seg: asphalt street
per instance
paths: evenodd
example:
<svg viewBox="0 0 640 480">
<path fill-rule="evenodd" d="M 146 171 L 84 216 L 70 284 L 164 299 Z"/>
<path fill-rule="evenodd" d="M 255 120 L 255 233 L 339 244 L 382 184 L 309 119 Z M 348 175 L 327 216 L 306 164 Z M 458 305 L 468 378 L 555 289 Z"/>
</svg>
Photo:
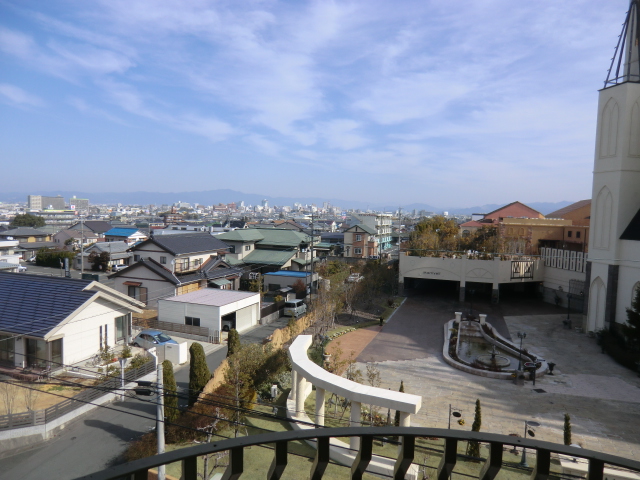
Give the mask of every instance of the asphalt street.
<svg viewBox="0 0 640 480">
<path fill-rule="evenodd" d="M 8 457 L 0 458 L 0 480 L 40 480 L 45 479 L 68 480 L 99 471 L 114 465 L 124 462 L 123 453 L 130 442 L 155 427 L 155 404 L 149 403 L 155 397 L 141 397 L 121 402 L 116 402 L 108 405 L 109 409 L 100 407 L 69 424 L 55 438 Z M 275 329 L 286 324 L 286 318 L 269 325 L 255 327 L 240 337 L 243 343 L 259 343 Z M 177 386 L 185 392 L 180 403 L 185 404 L 189 378 L 189 362 L 174 370 Z M 227 347 L 221 347 L 207 356 L 207 363 L 212 373 L 226 357 Z"/>
</svg>

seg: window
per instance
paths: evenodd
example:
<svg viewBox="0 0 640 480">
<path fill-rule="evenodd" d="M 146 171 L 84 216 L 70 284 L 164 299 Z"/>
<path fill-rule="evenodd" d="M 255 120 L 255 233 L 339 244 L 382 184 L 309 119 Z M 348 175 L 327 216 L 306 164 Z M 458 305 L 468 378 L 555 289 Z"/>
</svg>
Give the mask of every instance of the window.
<svg viewBox="0 0 640 480">
<path fill-rule="evenodd" d="M 229 253 L 234 254 L 236 253 L 235 247 L 234 245 L 230 245 L 229 248 Z"/>
<path fill-rule="evenodd" d="M 358 234 L 356 234 L 356 241 L 361 241 L 362 239 L 362 235 Z"/>
<path fill-rule="evenodd" d="M 581 233 L 582 232 L 578 231 L 576 233 L 576 238 L 581 238 Z"/>
<path fill-rule="evenodd" d="M 514 232 L 513 228 L 509 227 L 511 228 L 508 228 L 508 232 L 506 232 L 510 235 L 512 235 Z"/>
<path fill-rule="evenodd" d="M 63 348 L 62 339 L 56 339 L 50 343 L 51 353 L 51 357 L 52 369 L 55 368 L 61 367 L 63 362 Z"/>
<path fill-rule="evenodd" d="M 250 251 L 251 249 L 251 245 L 246 245 L 244 249 L 246 251 Z"/>
<path fill-rule="evenodd" d="M 148 302 L 147 301 L 147 288 L 135 286 L 128 286 L 128 296 L 129 296 L 144 303 Z"/>
<path fill-rule="evenodd" d="M 570 238 L 572 237 L 572 231 L 568 231 L 567 235 L 569 239 Z"/>
<path fill-rule="evenodd" d="M 362 248 L 354 248 L 354 254 L 357 255 L 361 255 L 362 253 Z"/>
<path fill-rule="evenodd" d="M 134 261 L 137 262 L 141 260 L 141 256 L 136 254 L 134 254 Z"/>
<path fill-rule="evenodd" d="M 0 364 L 4 364 L 13 367 L 15 364 L 15 338 L 9 335 L 0 335 Z"/>
<path fill-rule="evenodd" d="M 160 264 L 165 265 L 167 262 L 167 257 L 165 256 L 161 256 L 160 259 Z"/>
<path fill-rule="evenodd" d="M 128 334 L 129 320 L 129 314 L 121 316 L 115 318 L 116 341 L 120 341 L 125 340 Z"/>
<path fill-rule="evenodd" d="M 200 327 L 200 318 L 187 316 L 185 318 L 185 325 L 194 326 Z"/>
</svg>

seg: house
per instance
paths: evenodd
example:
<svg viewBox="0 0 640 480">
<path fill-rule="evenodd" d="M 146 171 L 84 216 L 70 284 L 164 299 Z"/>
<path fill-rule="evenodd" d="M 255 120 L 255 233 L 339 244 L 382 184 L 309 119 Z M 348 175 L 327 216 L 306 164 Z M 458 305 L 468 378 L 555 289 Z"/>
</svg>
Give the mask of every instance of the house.
<svg viewBox="0 0 640 480">
<path fill-rule="evenodd" d="M 345 235 L 344 248 L 344 256 L 354 258 L 368 258 L 382 255 L 392 248 L 392 215 L 381 213 L 362 213 L 351 215 L 350 227 L 344 230 Z"/>
<path fill-rule="evenodd" d="M 186 233 L 179 235 L 165 235 L 155 236 L 130 248 L 135 263 L 109 277 L 114 279 L 114 288 L 120 292 L 142 301 L 153 308 L 159 298 L 171 295 L 180 295 L 209 286 L 224 289 L 234 289 L 239 287 L 239 280 L 242 270 L 224 261 L 224 256 L 230 247 L 216 236 L 205 233 Z"/>
<path fill-rule="evenodd" d="M 141 313 L 141 303 L 95 281 L 0 272 L 0 364 L 11 367 L 17 366 L 46 368 L 50 365 L 53 370 L 63 364 L 69 365 L 82 361 L 97 353 L 101 347 L 129 342 L 131 334 L 131 313 Z"/>
<path fill-rule="evenodd" d="M 118 241 L 123 241 L 131 245 L 145 240 L 148 238 L 147 234 L 135 228 L 112 228 L 104 234 L 105 241 L 109 242 Z"/>
<path fill-rule="evenodd" d="M 281 271 L 277 271 L 264 274 L 263 279 L 265 290 L 269 292 L 276 292 L 283 289 L 292 288 L 293 284 L 299 281 L 308 286 L 311 282 L 311 272 Z M 319 277 L 317 273 L 314 272 L 313 276 L 314 284 L 317 283 Z"/>
<path fill-rule="evenodd" d="M 20 258 L 20 253 L 17 251 L 19 243 L 18 240 L 0 240 L 0 261 L 12 264 L 19 264 Z"/>
<path fill-rule="evenodd" d="M 314 250 L 313 259 L 310 247 L 311 237 L 305 233 L 287 229 L 267 228 L 250 228 L 248 229 L 236 230 L 217 235 L 217 237 L 229 245 L 230 249 L 225 258 L 230 264 L 239 266 L 243 265 L 247 273 L 266 273 L 281 270 L 306 271 L 310 269 L 311 262 L 319 261 Z M 314 240 L 319 242 L 319 237 Z"/>
<path fill-rule="evenodd" d="M 43 248 L 54 248 L 58 246 L 52 239 L 51 235 L 47 232 L 29 227 L 18 227 L 0 232 L 0 240 L 18 240 L 18 248 L 14 251 L 20 254 L 22 259 L 25 260 L 35 255 L 37 251 Z"/>
<path fill-rule="evenodd" d="M 206 288 L 182 295 L 169 297 L 158 301 L 158 320 L 165 322 L 172 322 L 177 324 L 204 327 L 214 331 L 220 331 L 235 328 L 239 333 L 253 326 L 257 325 L 260 318 L 260 294 L 255 292 L 233 291 Z"/>
<path fill-rule="evenodd" d="M 133 257 L 133 253 L 129 252 L 130 245 L 123 241 L 115 241 L 113 242 L 97 242 L 84 249 L 83 253 L 77 253 L 75 260 L 75 268 L 80 270 L 83 266 L 85 270 L 91 269 L 91 264 L 89 261 L 90 254 L 100 254 L 104 252 L 108 252 L 110 260 L 109 263 L 111 267 L 119 265 L 129 265 Z"/>
<path fill-rule="evenodd" d="M 57 244 L 58 248 L 65 250 L 70 250 L 81 249 L 81 242 L 84 248 L 85 248 L 98 241 L 99 237 L 97 234 L 90 231 L 84 231 L 68 229 L 66 230 L 62 230 L 53 235 L 53 241 Z"/>
<path fill-rule="evenodd" d="M 78 222 L 72 225 L 69 229 L 75 230 L 88 231 L 92 232 L 100 236 L 104 236 L 105 233 L 113 228 L 109 222 L 103 221 L 87 220 L 82 222 Z"/>
</svg>

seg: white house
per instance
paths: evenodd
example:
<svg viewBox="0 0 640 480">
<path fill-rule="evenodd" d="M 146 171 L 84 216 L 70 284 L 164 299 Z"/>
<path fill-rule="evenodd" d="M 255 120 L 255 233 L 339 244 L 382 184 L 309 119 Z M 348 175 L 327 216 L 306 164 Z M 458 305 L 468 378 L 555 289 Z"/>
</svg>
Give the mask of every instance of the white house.
<svg viewBox="0 0 640 480">
<path fill-rule="evenodd" d="M 47 368 L 50 364 L 52 369 L 82 361 L 94 355 L 105 345 L 111 346 L 129 341 L 131 333 L 131 313 L 141 311 L 143 304 L 95 281 L 0 272 L 0 364 L 11 367 L 18 366 Z"/>
<path fill-rule="evenodd" d="M 164 299 L 158 300 L 158 319 L 161 321 L 209 328 L 212 331 L 221 331 L 225 325 L 241 332 L 257 324 L 260 317 L 260 295 L 253 292 L 235 291 L 207 288 L 193 292 Z"/>
</svg>

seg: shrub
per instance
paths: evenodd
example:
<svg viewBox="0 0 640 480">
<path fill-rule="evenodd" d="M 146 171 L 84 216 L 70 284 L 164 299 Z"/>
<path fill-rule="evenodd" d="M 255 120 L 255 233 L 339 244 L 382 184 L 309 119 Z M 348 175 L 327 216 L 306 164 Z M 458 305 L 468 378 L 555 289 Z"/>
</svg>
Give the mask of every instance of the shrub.
<svg viewBox="0 0 640 480">
<path fill-rule="evenodd" d="M 165 412 L 165 416 L 169 422 L 173 422 L 179 417 L 180 413 L 178 406 L 177 386 L 174 375 L 173 366 L 169 360 L 165 360 L 162 364 L 163 370 L 164 400 Z"/>
<path fill-rule="evenodd" d="M 241 347 L 240 336 L 236 329 L 231 329 L 228 334 L 228 338 L 227 340 L 228 344 L 227 357 L 229 357 L 238 351 Z"/>
<path fill-rule="evenodd" d="M 190 355 L 189 388 L 189 406 L 193 405 L 197 399 L 199 393 L 200 393 L 211 377 L 211 374 L 206 362 L 206 358 L 203 347 L 200 343 L 194 342 L 190 348 Z"/>
<path fill-rule="evenodd" d="M 131 443 L 124 454 L 126 461 L 129 462 L 147 457 L 154 456 L 157 452 L 157 438 L 155 433 L 147 433 L 137 440 Z"/>
<path fill-rule="evenodd" d="M 564 444 L 567 445 L 571 445 L 572 441 L 571 428 L 570 417 L 568 413 L 564 413 L 564 425 L 563 430 Z"/>
</svg>

